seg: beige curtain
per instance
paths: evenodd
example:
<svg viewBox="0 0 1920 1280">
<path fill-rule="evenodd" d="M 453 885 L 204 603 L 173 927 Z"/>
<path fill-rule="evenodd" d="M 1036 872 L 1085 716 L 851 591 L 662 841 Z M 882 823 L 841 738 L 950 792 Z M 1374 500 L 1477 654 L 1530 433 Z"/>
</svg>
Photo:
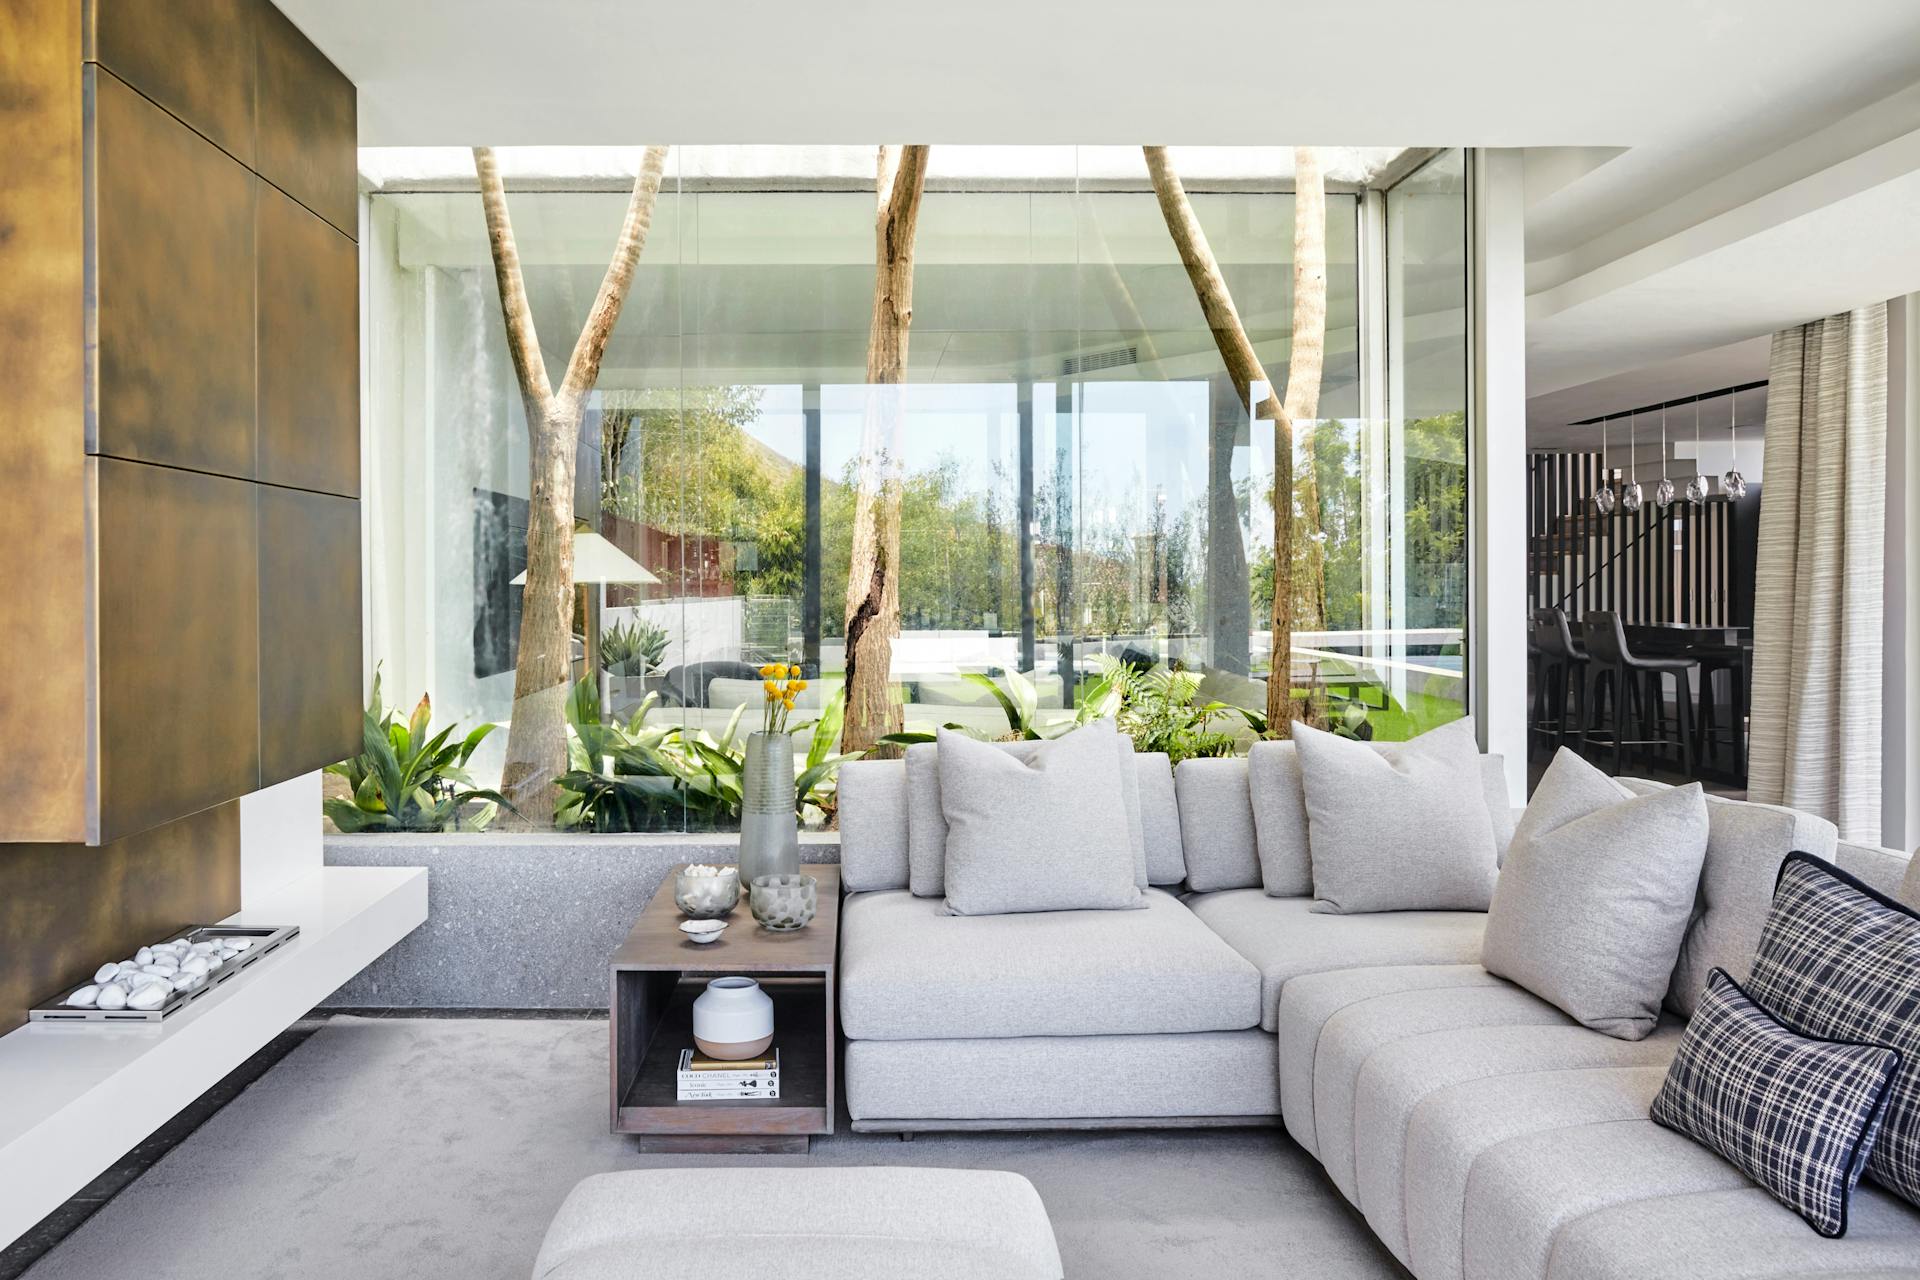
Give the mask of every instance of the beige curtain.
<svg viewBox="0 0 1920 1280">
<path fill-rule="evenodd" d="M 1887 350 L 1886 307 L 1878 304 L 1776 333 L 1772 342 L 1756 572 L 1749 798 L 1817 813 L 1835 822 L 1843 839 L 1877 844 L 1881 819 L 1881 709 Z"/>
</svg>

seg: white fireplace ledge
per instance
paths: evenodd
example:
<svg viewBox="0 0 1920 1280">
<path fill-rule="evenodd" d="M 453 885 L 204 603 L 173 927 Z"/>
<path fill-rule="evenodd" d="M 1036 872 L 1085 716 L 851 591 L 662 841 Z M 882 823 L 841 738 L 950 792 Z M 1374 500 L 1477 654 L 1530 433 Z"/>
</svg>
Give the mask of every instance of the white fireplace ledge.
<svg viewBox="0 0 1920 1280">
<path fill-rule="evenodd" d="M 427 918 L 428 872 L 418 867 L 325 867 L 270 893 L 222 923 L 299 926 L 300 934 L 235 979 L 157 1025 L 29 1024 L 0 1038 L 0 1246 L 13 1241 Z"/>
</svg>

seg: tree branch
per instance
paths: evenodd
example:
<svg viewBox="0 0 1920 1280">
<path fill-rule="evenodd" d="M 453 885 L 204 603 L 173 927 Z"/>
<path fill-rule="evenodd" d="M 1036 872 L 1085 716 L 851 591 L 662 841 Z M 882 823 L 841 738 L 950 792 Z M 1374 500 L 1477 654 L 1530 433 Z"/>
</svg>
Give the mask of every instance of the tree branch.
<svg viewBox="0 0 1920 1280">
<path fill-rule="evenodd" d="M 506 329 L 509 350 L 530 421 L 544 412 L 553 397 L 530 309 L 502 182 L 492 148 L 475 146 L 473 153 L 479 182 L 490 247 Z"/>
<path fill-rule="evenodd" d="M 594 387 L 605 349 L 634 278 L 636 267 L 645 245 L 662 177 L 667 148 L 662 146 L 646 147 L 616 247 L 587 320 L 569 361 L 560 394 L 574 399 Z"/>
</svg>

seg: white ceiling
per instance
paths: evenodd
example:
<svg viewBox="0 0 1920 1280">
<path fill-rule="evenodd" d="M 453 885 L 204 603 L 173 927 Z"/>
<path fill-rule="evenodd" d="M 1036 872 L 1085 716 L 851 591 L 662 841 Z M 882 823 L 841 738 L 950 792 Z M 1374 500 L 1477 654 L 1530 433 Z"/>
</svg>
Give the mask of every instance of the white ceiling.
<svg viewBox="0 0 1920 1280">
<path fill-rule="evenodd" d="M 1525 0 L 1244 0 L 904 3 L 899 0 L 768 0 L 666 4 L 613 0 L 278 0 L 281 8 L 359 87 L 363 145 L 590 145 L 905 141 L 999 143 L 1633 146 L 1679 133 L 1723 134 L 1729 123 L 1804 109 L 1818 112 L 1911 69 L 1920 56 L 1920 7 L 1907 0 L 1851 0 L 1824 10 L 1799 0 L 1616 0 L 1603 8 Z"/>
</svg>

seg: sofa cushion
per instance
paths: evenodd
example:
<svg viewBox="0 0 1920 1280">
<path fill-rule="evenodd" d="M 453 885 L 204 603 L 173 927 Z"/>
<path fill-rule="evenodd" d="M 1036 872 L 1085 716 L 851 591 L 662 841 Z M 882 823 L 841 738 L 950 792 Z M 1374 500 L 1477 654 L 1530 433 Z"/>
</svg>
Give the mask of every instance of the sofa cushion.
<svg viewBox="0 0 1920 1280">
<path fill-rule="evenodd" d="M 1695 898 L 1707 837 L 1707 814 L 1699 785 L 1642 796 L 1627 796 L 1611 778 L 1563 746 L 1555 756 L 1530 801 L 1500 873 L 1488 917 L 1482 960 L 1490 972 L 1510 979 L 1562 1009 L 1585 1026 L 1622 1039 L 1644 1038 L 1658 1020 Z"/>
<path fill-rule="evenodd" d="M 1855 1194 L 1847 1236 L 1837 1240 L 1822 1239 L 1760 1189 L 1752 1186 L 1627 1200 L 1590 1212 L 1560 1228 L 1546 1280 L 1824 1280 L 1916 1280 L 1920 1275 L 1920 1210 L 1864 1183 Z"/>
<path fill-rule="evenodd" d="M 938 746 L 932 742 L 909 746 L 905 753 L 907 837 L 910 888 L 917 895 L 935 897 L 945 895 L 945 857 L 948 826 L 942 800 Z M 1132 852 L 1135 884 L 1142 889 L 1148 884 L 1144 824 L 1141 813 L 1139 783 L 1132 742 L 1126 735 L 1114 733 L 1114 747 L 1121 760 L 1122 803 Z M 993 747 L 1024 763 L 1049 743 L 1043 739 L 992 743 Z"/>
<path fill-rule="evenodd" d="M 1836 1237 L 1845 1234 L 1849 1203 L 1881 1119 L 1900 1054 L 1889 1047 L 1814 1039 L 1790 1030 L 1752 1000 L 1721 970 L 1714 971 L 1650 1114 L 1655 1122 L 1684 1134 L 1729 1160 L 1806 1220 L 1821 1236 Z"/>
<path fill-rule="evenodd" d="M 1297 751 L 1292 741 L 1256 741 L 1245 759 L 1254 822 L 1260 878 L 1268 895 L 1283 897 L 1308 896 L 1312 894 L 1312 874 L 1306 802 Z M 1507 786 L 1503 756 L 1496 754 L 1480 755 L 1480 777 L 1498 854 L 1503 859 L 1514 833 L 1515 820 Z M 1373 743 L 1374 749 L 1384 751 L 1397 744 Z"/>
<path fill-rule="evenodd" d="M 938 738 L 939 785 L 946 828 L 942 861 L 947 908 L 958 915 L 1140 908 L 1145 875 L 1136 789 L 1130 806 L 1121 780 L 1133 776 L 1130 744 L 1105 720 L 1043 743 L 1022 759 L 958 732 L 942 729 Z M 1127 745 L 1120 756 L 1115 743 Z"/>
<path fill-rule="evenodd" d="M 1819 1038 L 1889 1046 L 1903 1054 L 1887 1101 L 1884 1121 L 1868 1158 L 1868 1176 L 1920 1206 L 1920 911 L 1905 907 L 1825 862 L 1797 853 L 1785 862 L 1745 989 L 1751 998 L 1794 1031 Z"/>
<path fill-rule="evenodd" d="M 1294 741 L 1303 779 L 1316 911 L 1344 914 L 1405 910 L 1486 910 L 1499 864 L 1491 817 L 1482 801 L 1479 755 L 1470 720 L 1459 720 L 1381 750 L 1303 725 L 1295 726 Z"/>
<path fill-rule="evenodd" d="M 1194 892 L 1211 892 L 1261 886 L 1262 881 L 1249 788 L 1247 760 L 1239 758 L 1190 758 L 1179 763 L 1174 774 L 1188 884 Z"/>
<path fill-rule="evenodd" d="M 1410 1112 L 1404 1144 L 1404 1233 L 1406 1265 L 1424 1280 L 1463 1280 L 1462 1208 L 1473 1168 L 1483 1154 L 1516 1137 L 1554 1128 L 1644 1119 L 1665 1074 L 1664 1064 L 1635 1067 L 1603 1067 L 1482 1076 L 1432 1088 Z M 1588 1034 L 1592 1040 L 1605 1040 L 1617 1054 L 1644 1051 L 1651 1041 L 1621 1042 Z M 1370 1224 L 1385 1217 L 1378 1205 L 1369 1215 Z"/>
<path fill-rule="evenodd" d="M 1667 995 L 1667 1008 L 1690 1017 L 1712 968 L 1723 968 L 1737 981 L 1744 981 L 1770 904 L 1777 871 L 1786 854 L 1796 849 L 1830 858 L 1836 848 L 1837 830 L 1828 820 L 1789 809 L 1707 796 L 1708 840 L 1692 914 Z M 1621 785 L 1641 796 L 1667 790 L 1669 785 L 1641 779 L 1618 779 Z"/>
<path fill-rule="evenodd" d="M 853 892 L 908 888 L 910 876 L 907 784 L 904 766 L 897 760 L 852 760 L 841 765 L 836 782 L 842 875 L 846 890 Z"/>
<path fill-rule="evenodd" d="M 1165 886 L 1180 885 L 1186 878 L 1182 828 L 1170 759 L 1166 752 L 1136 752 L 1134 759 L 1140 807 L 1148 884 Z"/>
<path fill-rule="evenodd" d="M 1407 1204 L 1413 1192 L 1408 1163 L 1414 1118 L 1427 1101 L 1465 1083 L 1485 1079 L 1515 1081 L 1537 1075 L 1561 1075 L 1594 1070 L 1660 1069 L 1673 1055 L 1682 1030 L 1672 1019 L 1657 1033 L 1640 1041 L 1622 1041 L 1579 1026 L 1538 1023 L 1447 1029 L 1395 1041 L 1372 1054 L 1355 1077 L 1351 1126 L 1356 1202 L 1375 1232 L 1402 1261 L 1411 1264 Z M 1647 1115 L 1643 1098 L 1633 1118 Z"/>
<path fill-rule="evenodd" d="M 1144 909 L 1135 911 L 1080 911 L 972 917 L 946 915 L 939 901 L 896 891 L 851 896 L 843 907 L 839 1013 L 848 1038 L 881 1040 L 1128 1034 L 1246 1029 L 1257 1025 L 1260 1015 L 1259 973 L 1176 899 L 1159 890 L 1147 890 Z"/>
<path fill-rule="evenodd" d="M 1400 912 L 1341 917 L 1312 912 L 1307 898 L 1271 898 L 1256 888 L 1190 896 L 1186 901 L 1194 913 L 1260 970 L 1262 990 L 1262 1024 L 1268 1031 L 1277 1028 L 1276 1013 L 1285 985 L 1303 974 L 1378 965 L 1454 965 L 1478 962 L 1485 916 L 1473 912 Z"/>
</svg>

